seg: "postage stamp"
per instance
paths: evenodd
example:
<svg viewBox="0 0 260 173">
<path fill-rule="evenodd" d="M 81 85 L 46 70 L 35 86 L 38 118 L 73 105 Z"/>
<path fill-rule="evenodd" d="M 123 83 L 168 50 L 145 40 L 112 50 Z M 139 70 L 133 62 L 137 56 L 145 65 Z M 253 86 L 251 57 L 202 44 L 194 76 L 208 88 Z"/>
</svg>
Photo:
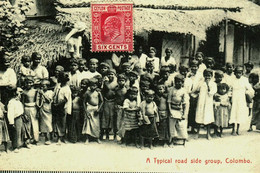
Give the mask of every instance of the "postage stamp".
<svg viewBox="0 0 260 173">
<path fill-rule="evenodd" d="M 119 51 L 124 51 L 133 52 L 133 4 L 129 3 L 115 4 L 105 4 L 91 3 L 92 27 L 92 52 L 106 52 L 110 51 L 114 52 Z"/>
</svg>

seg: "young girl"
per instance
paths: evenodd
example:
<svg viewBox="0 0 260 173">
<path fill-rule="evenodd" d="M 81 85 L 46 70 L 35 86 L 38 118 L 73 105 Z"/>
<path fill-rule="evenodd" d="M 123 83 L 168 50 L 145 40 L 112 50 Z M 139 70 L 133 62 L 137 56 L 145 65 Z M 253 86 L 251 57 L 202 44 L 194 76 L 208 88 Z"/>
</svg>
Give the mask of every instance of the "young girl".
<svg viewBox="0 0 260 173">
<path fill-rule="evenodd" d="M 124 137 L 123 138 L 126 136 L 129 137 L 134 137 L 135 143 L 135 144 L 138 148 L 137 141 L 137 137 L 139 134 L 140 116 L 140 102 L 138 102 L 137 98 L 138 88 L 134 86 L 127 90 L 127 97 L 124 101 L 123 105 L 124 113 L 123 118 L 122 127 L 119 131 L 120 137 Z M 125 140 L 125 145 L 126 145 L 130 142 L 126 141 Z"/>
<path fill-rule="evenodd" d="M 52 126 L 52 114 L 51 107 L 53 96 L 53 91 L 48 88 L 50 84 L 51 83 L 47 80 L 43 80 L 42 82 L 41 80 L 41 88 L 42 89 L 38 90 L 36 104 L 39 109 L 40 121 L 40 132 L 44 134 L 45 138 L 45 145 L 50 145 L 51 143 L 49 139 L 49 136 L 53 129 Z"/>
<path fill-rule="evenodd" d="M 172 87 L 169 91 L 167 102 L 168 102 L 169 112 L 169 127 L 170 137 L 169 141 L 170 143 L 170 147 L 173 147 L 174 141 L 177 138 L 176 142 L 178 142 L 178 140 L 186 140 L 188 136 L 187 131 L 187 122 L 189 107 L 189 98 L 188 94 L 186 90 L 183 86 L 184 81 L 184 77 L 180 74 L 175 76 L 174 83 L 174 87 Z"/>
<path fill-rule="evenodd" d="M 103 98 L 100 92 L 97 91 L 97 79 L 93 78 L 89 80 L 89 88 L 86 92 L 83 97 L 83 111 L 85 119 L 84 118 L 84 123 L 82 131 L 83 136 L 84 135 L 86 135 L 86 139 L 85 144 L 88 144 L 89 142 L 89 136 L 90 136 L 96 139 L 99 144 L 102 142 L 99 140 L 100 136 L 100 111 L 102 107 L 103 103 Z"/>
<path fill-rule="evenodd" d="M 157 104 L 158 108 L 158 112 L 160 121 L 159 124 L 158 128 L 159 140 L 163 141 L 164 147 L 168 146 L 167 145 L 166 141 L 167 142 L 169 138 L 168 123 L 168 116 L 167 99 L 167 91 L 165 85 L 162 84 L 157 86 L 157 92 L 155 98 L 155 103 Z"/>
<path fill-rule="evenodd" d="M 242 123 L 249 114 L 246 99 L 246 93 L 250 94 L 252 96 L 254 95 L 254 91 L 247 78 L 243 76 L 243 67 L 241 66 L 237 66 L 234 72 L 236 77 L 233 81 L 232 85 L 232 105 L 230 118 L 229 123 L 234 125 L 233 126 L 232 134 L 237 135 L 241 134 L 239 132 L 240 123 Z M 236 133 L 235 132 L 235 127 L 237 124 Z"/>
<path fill-rule="evenodd" d="M 229 97 L 227 93 L 229 88 L 227 84 L 226 83 L 222 83 L 218 85 L 218 90 L 214 97 L 214 107 L 215 121 L 215 125 L 220 128 L 220 132 L 218 133 L 221 138 L 222 136 L 223 128 L 228 127 L 229 118 L 230 114 L 230 111 L 231 105 Z"/>
<path fill-rule="evenodd" d="M 148 90 L 146 94 L 146 100 L 141 102 L 140 106 L 141 114 L 142 117 L 140 118 L 142 119 L 144 123 L 141 128 L 140 130 L 141 140 L 141 149 L 145 148 L 144 147 L 144 139 L 148 139 L 149 141 L 149 146 L 151 150 L 153 148 L 152 143 L 153 139 L 159 137 L 157 126 L 159 122 L 158 108 L 157 107 L 156 103 L 153 101 L 155 92 L 152 90 Z"/>
<path fill-rule="evenodd" d="M 198 125 L 197 134 L 196 138 L 200 137 L 199 136 L 200 129 L 200 125 L 205 125 L 207 128 L 207 139 L 209 139 L 211 138 L 210 133 L 210 124 L 214 122 L 214 118 L 213 101 L 213 97 L 214 95 L 217 91 L 217 86 L 215 82 L 211 80 L 213 75 L 213 71 L 210 69 L 205 69 L 203 73 L 204 78 L 204 82 L 201 83 L 196 90 L 199 93 L 195 120 Z"/>
<path fill-rule="evenodd" d="M 55 131 L 58 135 L 58 143 L 56 144 L 60 145 L 62 141 L 63 142 L 65 143 L 66 124 L 66 120 L 67 116 L 71 116 L 72 107 L 72 103 L 71 92 L 70 88 L 68 84 L 69 79 L 69 75 L 66 73 L 60 73 L 58 80 L 60 83 L 60 85 L 56 87 L 54 91 L 53 106 L 53 117 L 55 117 L 54 127 Z"/>
<path fill-rule="evenodd" d="M 29 56 L 24 55 L 24 57 L 23 55 L 21 61 L 22 65 L 20 67 L 19 76 L 18 83 L 17 85 L 21 87 L 24 87 L 24 82 L 26 77 L 29 76 L 35 76 L 35 74 L 33 70 L 31 68 L 31 57 Z"/>
<path fill-rule="evenodd" d="M 0 103 L 0 145 L 3 144 L 4 144 L 5 150 L 5 152 L 8 152 L 7 144 L 9 143 L 6 143 L 10 141 L 10 140 L 7 126 L 5 116 L 6 111 L 5 108 L 4 104 L 1 101 Z"/>
</svg>

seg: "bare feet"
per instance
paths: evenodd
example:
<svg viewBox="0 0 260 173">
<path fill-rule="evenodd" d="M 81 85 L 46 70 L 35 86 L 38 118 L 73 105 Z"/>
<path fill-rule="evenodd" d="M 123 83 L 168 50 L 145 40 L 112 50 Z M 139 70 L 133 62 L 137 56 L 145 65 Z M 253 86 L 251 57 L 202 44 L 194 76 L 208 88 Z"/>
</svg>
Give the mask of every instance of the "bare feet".
<svg viewBox="0 0 260 173">
<path fill-rule="evenodd" d="M 102 143 L 99 138 L 98 140 L 97 138 L 97 143 L 100 144 Z"/>
<path fill-rule="evenodd" d="M 240 132 L 238 131 L 235 133 L 238 135 L 240 135 Z"/>
<path fill-rule="evenodd" d="M 52 144 L 51 143 L 50 141 L 47 141 L 43 144 L 48 145 Z"/>
<path fill-rule="evenodd" d="M 164 144 L 164 148 L 168 148 L 168 146 L 165 142 Z"/>
<path fill-rule="evenodd" d="M 250 127 L 248 131 L 249 132 L 253 131 L 254 130 Z"/>
<path fill-rule="evenodd" d="M 86 145 L 89 144 L 89 140 L 87 138 L 84 144 Z"/>
<path fill-rule="evenodd" d="M 208 141 L 209 140 L 211 140 L 211 137 L 209 133 L 207 136 Z"/>
<path fill-rule="evenodd" d="M 169 146 L 170 148 L 174 148 L 174 144 L 172 142 Z"/>
<path fill-rule="evenodd" d="M 238 135 L 234 132 L 230 133 L 234 136 Z"/>
</svg>

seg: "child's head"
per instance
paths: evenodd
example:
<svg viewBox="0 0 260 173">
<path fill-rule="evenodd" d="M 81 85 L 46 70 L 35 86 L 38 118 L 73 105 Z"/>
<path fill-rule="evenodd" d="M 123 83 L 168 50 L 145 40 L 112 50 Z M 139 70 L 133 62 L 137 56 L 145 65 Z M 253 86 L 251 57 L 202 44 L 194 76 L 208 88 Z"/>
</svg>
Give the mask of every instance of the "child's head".
<svg viewBox="0 0 260 173">
<path fill-rule="evenodd" d="M 190 68 L 192 73 L 195 74 L 197 73 L 199 63 L 197 59 L 196 61 L 195 59 L 191 61 L 190 62 Z"/>
<path fill-rule="evenodd" d="M 31 57 L 26 55 L 23 55 L 21 61 L 24 67 L 29 68 L 31 64 Z"/>
<path fill-rule="evenodd" d="M 21 94 L 22 96 L 23 90 L 20 88 L 19 87 L 11 89 L 10 96 L 12 98 L 17 98 L 19 101 L 21 98 Z"/>
<path fill-rule="evenodd" d="M 155 58 L 156 53 L 156 49 L 154 47 L 150 47 L 149 50 L 149 57 L 153 58 L 154 56 Z"/>
<path fill-rule="evenodd" d="M 166 48 L 165 51 L 166 57 L 170 57 L 172 53 L 173 52 L 171 48 Z"/>
<path fill-rule="evenodd" d="M 216 70 L 215 73 L 215 81 L 216 83 L 220 83 L 222 80 L 224 76 L 224 75 L 223 71 L 219 70 Z"/>
<path fill-rule="evenodd" d="M 172 64 L 169 64 L 169 69 L 170 69 L 169 73 L 173 73 L 176 72 L 176 65 Z"/>
<path fill-rule="evenodd" d="M 83 79 L 82 79 L 80 83 L 80 87 L 82 90 L 86 90 L 88 88 L 89 80 L 90 79 L 85 78 Z"/>
<path fill-rule="evenodd" d="M 148 72 L 152 72 L 154 68 L 154 61 L 152 60 L 147 60 L 146 65 L 146 69 Z"/>
<path fill-rule="evenodd" d="M 180 74 L 179 74 L 175 76 L 174 79 L 174 86 L 176 89 L 180 89 L 183 85 L 184 81 L 184 76 Z"/>
<path fill-rule="evenodd" d="M 246 69 L 246 73 L 250 73 L 252 70 L 254 66 L 252 62 L 248 62 L 244 64 L 244 65 Z"/>
<path fill-rule="evenodd" d="M 94 78 L 90 78 L 92 79 L 89 79 L 89 88 L 91 92 L 92 90 L 92 92 L 96 90 L 97 89 L 98 79 Z"/>
<path fill-rule="evenodd" d="M 209 82 L 211 79 L 213 75 L 213 71 L 210 69 L 208 68 L 204 70 L 203 73 L 204 78 L 206 82 Z"/>
<path fill-rule="evenodd" d="M 32 76 L 26 76 L 25 83 L 26 90 L 27 89 L 31 89 L 34 85 L 34 77 Z"/>
<path fill-rule="evenodd" d="M 226 64 L 226 73 L 228 74 L 232 74 L 234 68 L 234 64 L 229 62 L 227 63 Z"/>
<path fill-rule="evenodd" d="M 170 70 L 168 66 L 162 66 L 160 72 L 160 77 L 163 79 L 167 80 L 169 76 L 169 72 Z"/>
<path fill-rule="evenodd" d="M 149 89 L 146 93 L 146 97 L 145 98 L 147 103 L 151 103 L 153 101 L 155 93 L 153 90 Z"/>
<path fill-rule="evenodd" d="M 215 64 L 214 58 L 212 57 L 207 57 L 205 60 L 205 64 L 207 68 L 213 69 L 213 68 Z"/>
<path fill-rule="evenodd" d="M 259 81 L 259 75 L 256 73 L 250 73 L 249 78 L 249 83 L 253 84 L 251 85 L 256 85 Z"/>
<path fill-rule="evenodd" d="M 47 91 L 50 85 L 50 81 L 46 79 L 43 79 L 41 82 L 41 88 L 43 91 Z"/>
<path fill-rule="evenodd" d="M 234 71 L 234 73 L 237 79 L 240 79 L 243 74 L 243 69 L 244 71 L 243 66 L 237 66 Z"/>
<path fill-rule="evenodd" d="M 36 52 L 33 52 L 31 57 L 32 57 L 33 64 L 35 65 L 39 65 L 41 62 L 41 58 L 42 58 L 40 54 Z"/>
<path fill-rule="evenodd" d="M 137 87 L 133 86 L 130 88 L 129 88 L 128 92 L 129 100 L 131 100 L 132 101 L 137 99 L 138 89 Z"/>
<path fill-rule="evenodd" d="M 110 69 L 109 71 L 108 69 L 107 76 L 110 82 L 112 82 L 114 80 L 116 73 L 116 71 L 114 69 Z"/>
<path fill-rule="evenodd" d="M 117 77 L 118 80 L 117 81 L 119 86 L 121 87 L 125 86 L 126 80 L 126 78 L 124 74 L 119 74 Z"/>
<path fill-rule="evenodd" d="M 75 58 L 74 58 L 70 60 L 70 70 L 73 74 L 74 73 L 78 70 L 78 60 Z"/>
<path fill-rule="evenodd" d="M 89 61 L 89 71 L 92 72 L 96 72 L 96 70 L 98 66 L 98 60 L 95 58 L 91 58 Z"/>
<path fill-rule="evenodd" d="M 179 68 L 180 74 L 183 75 L 183 76 L 185 79 L 189 70 L 189 67 L 185 65 L 181 65 Z"/>
<path fill-rule="evenodd" d="M 110 68 L 109 64 L 105 62 L 101 62 L 103 63 L 100 63 L 100 74 L 103 76 L 105 76 L 109 70 Z"/>
<path fill-rule="evenodd" d="M 122 64 L 122 69 L 124 73 L 128 75 L 131 70 L 130 65 L 131 67 L 131 64 L 127 62 L 126 62 Z"/>
<path fill-rule="evenodd" d="M 140 75 L 142 72 L 141 64 L 140 63 L 136 63 L 134 66 L 133 70 L 139 73 Z"/>
<path fill-rule="evenodd" d="M 223 95 L 224 95 L 228 92 L 229 88 L 229 86 L 225 83 L 221 83 L 219 84 L 218 85 L 218 94 Z"/>
<path fill-rule="evenodd" d="M 145 92 L 150 89 L 150 87 L 151 83 L 147 80 L 141 80 L 140 85 L 141 92 Z"/>
<path fill-rule="evenodd" d="M 161 95 L 165 93 L 166 91 L 166 86 L 162 84 L 158 85 L 157 85 L 156 89 L 157 87 L 157 93 Z"/>
<path fill-rule="evenodd" d="M 82 58 L 78 60 L 78 69 L 81 73 L 82 72 L 86 70 L 86 63 L 87 63 L 86 59 L 85 59 Z"/>
<path fill-rule="evenodd" d="M 103 79 L 101 75 L 96 75 L 92 77 L 96 79 L 97 79 L 97 87 L 100 88 L 101 88 L 103 83 Z"/>
<path fill-rule="evenodd" d="M 129 74 L 129 81 L 132 82 L 136 82 L 134 81 L 138 79 L 138 73 L 135 71 L 130 71 Z"/>
<path fill-rule="evenodd" d="M 71 92 L 72 94 L 72 98 L 74 98 L 78 96 L 79 92 L 79 88 L 78 87 L 74 85 L 70 85 Z"/>
<path fill-rule="evenodd" d="M 202 52 L 198 52 L 195 54 L 195 58 L 198 62 L 200 64 L 203 62 L 204 58 L 204 54 Z"/>
<path fill-rule="evenodd" d="M 64 72 L 64 68 L 62 66 L 58 65 L 57 65 L 54 72 L 55 77 L 58 78 L 59 74 Z"/>
<path fill-rule="evenodd" d="M 70 80 L 69 75 L 67 73 L 63 72 L 62 72 L 59 74 L 58 81 L 59 82 L 64 85 L 65 84 Z"/>
</svg>

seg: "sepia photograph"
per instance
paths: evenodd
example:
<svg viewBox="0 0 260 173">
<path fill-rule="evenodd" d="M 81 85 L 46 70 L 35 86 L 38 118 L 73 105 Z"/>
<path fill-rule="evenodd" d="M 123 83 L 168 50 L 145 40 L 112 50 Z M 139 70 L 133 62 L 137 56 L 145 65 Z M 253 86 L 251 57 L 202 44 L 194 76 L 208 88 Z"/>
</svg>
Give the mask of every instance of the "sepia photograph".
<svg viewBox="0 0 260 173">
<path fill-rule="evenodd" d="M 0 172 L 101 172 L 162 172 L 191 173 L 195 172 L 216 173 L 258 173 L 260 168 L 260 126 L 260 0 L 0 0 Z"/>
</svg>

